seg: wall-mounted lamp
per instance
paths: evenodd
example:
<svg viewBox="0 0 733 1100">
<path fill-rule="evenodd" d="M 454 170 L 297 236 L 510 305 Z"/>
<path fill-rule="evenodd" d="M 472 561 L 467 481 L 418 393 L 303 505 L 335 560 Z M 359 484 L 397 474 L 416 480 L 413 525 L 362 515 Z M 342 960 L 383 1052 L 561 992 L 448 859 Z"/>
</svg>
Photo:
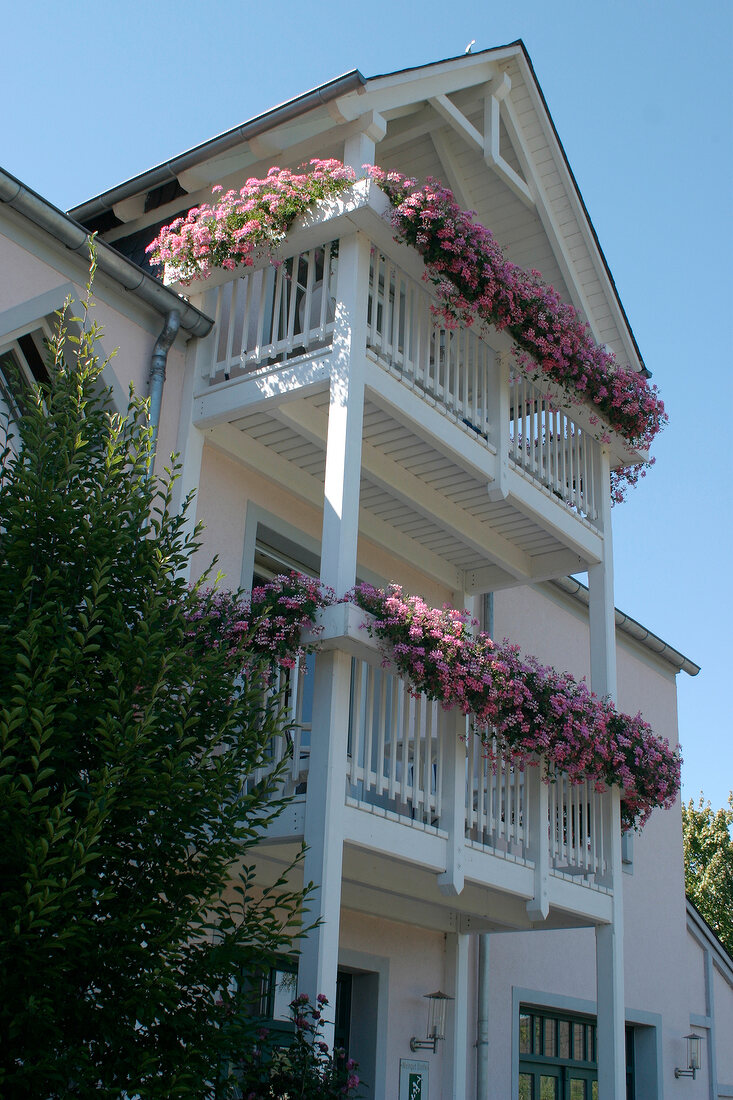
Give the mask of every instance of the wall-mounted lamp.
<svg viewBox="0 0 733 1100">
<path fill-rule="evenodd" d="M 701 1045 L 700 1036 L 693 1033 L 685 1036 L 687 1043 L 687 1055 L 688 1069 L 675 1068 L 674 1072 L 675 1078 L 690 1076 L 695 1079 L 696 1073 L 701 1067 L 700 1055 Z"/>
<path fill-rule="evenodd" d="M 447 1002 L 455 999 L 439 990 L 433 993 L 424 995 L 429 1002 L 427 1037 L 424 1041 L 413 1036 L 410 1041 L 410 1048 L 412 1052 L 422 1049 L 436 1050 L 437 1042 L 445 1039 L 445 1021 Z"/>
</svg>

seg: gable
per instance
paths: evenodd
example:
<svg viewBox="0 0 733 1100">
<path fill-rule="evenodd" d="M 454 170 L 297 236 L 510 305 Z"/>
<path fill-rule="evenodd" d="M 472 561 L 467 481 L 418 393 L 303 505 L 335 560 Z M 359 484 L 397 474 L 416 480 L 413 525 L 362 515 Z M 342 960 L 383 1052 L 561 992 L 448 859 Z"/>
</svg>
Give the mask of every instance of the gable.
<svg viewBox="0 0 733 1100">
<path fill-rule="evenodd" d="M 453 191 L 460 206 L 471 209 L 502 245 L 509 259 L 524 268 L 535 268 L 588 322 L 597 343 L 608 345 L 621 361 L 640 371 L 644 367 L 615 288 L 522 43 L 365 80 L 356 71 L 215 139 L 109 194 L 116 225 L 100 227 L 102 237 L 129 255 L 133 245 L 138 256 L 147 231 L 152 239 L 159 224 L 209 197 L 213 183 L 238 189 L 249 175 L 264 175 L 271 165 L 293 168 L 314 156 L 344 159 L 344 142 L 360 132 L 373 143 L 375 164 L 419 178 L 436 177 Z M 141 190 L 139 185 L 157 181 L 156 172 L 175 176 L 184 195 L 152 208 L 150 197 L 155 189 Z M 73 212 L 78 216 L 96 208 L 93 201 Z"/>
</svg>

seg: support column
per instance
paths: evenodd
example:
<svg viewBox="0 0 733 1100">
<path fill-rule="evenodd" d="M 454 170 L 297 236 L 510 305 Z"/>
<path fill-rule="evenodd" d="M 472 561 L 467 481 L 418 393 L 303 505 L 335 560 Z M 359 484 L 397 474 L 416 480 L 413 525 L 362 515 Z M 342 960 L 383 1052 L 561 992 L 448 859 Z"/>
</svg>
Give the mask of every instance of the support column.
<svg viewBox="0 0 733 1100">
<path fill-rule="evenodd" d="M 357 178 L 364 176 L 363 165 L 373 165 L 375 161 L 375 145 L 384 138 L 386 131 L 386 120 L 378 113 L 373 111 L 359 120 L 359 130 L 346 138 L 344 145 L 344 164 L 350 167 L 355 171 Z"/>
<path fill-rule="evenodd" d="M 603 557 L 601 562 L 588 569 L 591 687 L 597 695 L 616 699 L 616 656 L 613 557 L 610 486 L 610 466 L 608 449 L 600 447 L 598 458 L 598 494 L 600 498 L 599 519 L 598 525 L 603 537 Z"/>
<path fill-rule="evenodd" d="M 449 1005 L 446 1029 L 443 1082 L 443 1096 L 456 1100 L 466 1100 L 467 1072 L 468 1000 L 468 971 L 469 935 L 462 933 L 449 933 L 446 937 L 446 978 L 447 992 L 456 999 Z"/>
<path fill-rule="evenodd" d="M 306 800 L 304 837 L 307 848 L 304 864 L 304 880 L 316 886 L 310 901 L 308 919 L 322 922 L 303 940 L 299 971 L 299 989 L 313 999 L 322 992 L 331 1003 L 324 1038 L 332 1046 L 338 957 L 351 664 L 350 655 L 336 649 L 319 653 L 316 662 L 310 760 Z M 321 561 L 321 580 L 340 596 L 354 585 L 356 573 L 366 337 L 366 309 L 369 273 L 369 241 L 357 233 L 340 241 L 336 313 L 331 366 L 329 418 L 327 431 Z"/>
<path fill-rule="evenodd" d="M 439 719 L 444 747 L 443 791 L 440 818 L 441 827 L 449 832 L 446 847 L 446 870 L 437 877 L 440 892 L 446 896 L 458 896 L 464 888 L 464 863 L 466 808 L 466 751 L 467 719 L 459 710 L 455 708 L 447 712 L 439 711 Z"/>
<path fill-rule="evenodd" d="M 610 802 L 607 819 L 611 870 L 610 876 L 613 893 L 611 924 L 596 925 L 597 1027 L 597 1047 L 599 1100 L 626 1100 L 625 1019 L 624 983 L 623 914 L 621 844 L 620 790 L 613 787 L 606 797 Z"/>
<path fill-rule="evenodd" d="M 495 479 L 488 485 L 488 495 L 491 502 L 506 499 L 508 493 L 510 407 L 509 387 L 510 367 L 510 352 L 494 353 L 494 363 L 488 377 L 487 403 L 489 407 L 490 427 L 490 441 L 496 449 L 495 468 Z"/>
<path fill-rule="evenodd" d="M 351 659 L 349 655 L 339 650 L 329 650 L 319 654 L 316 661 L 310 759 L 305 814 L 304 838 L 307 848 L 304 863 L 304 883 L 312 882 L 316 886 L 309 900 L 307 920 L 322 922 L 302 941 L 299 968 L 298 990 L 308 994 L 313 1004 L 319 992 L 325 994 L 330 1003 L 323 1039 L 332 1046 L 337 974 L 341 896 L 341 886 Z"/>
<path fill-rule="evenodd" d="M 489 1078 L 489 1010 L 490 988 L 490 933 L 480 933 L 478 937 L 477 1021 L 476 1058 L 476 1100 L 488 1100 Z"/>
<path fill-rule="evenodd" d="M 364 394 L 364 372 L 366 345 L 366 307 L 368 292 L 370 248 L 367 238 L 358 233 L 341 240 L 338 265 L 337 298 L 330 385 L 330 398 L 326 450 L 321 562 L 321 580 L 340 596 L 354 585 L 356 572 L 361 455 Z"/>
<path fill-rule="evenodd" d="M 611 924 L 596 926 L 597 1024 L 599 1100 L 626 1100 L 625 1064 L 625 1018 L 623 928 L 623 886 L 621 838 L 620 790 L 613 787 L 605 798 L 605 834 L 608 839 L 609 864 L 608 877 L 613 893 Z M 601 503 L 599 524 L 603 537 L 603 560 L 589 569 L 589 608 L 591 688 L 598 695 L 616 699 L 617 689 L 616 678 L 615 607 L 614 600 L 609 451 L 601 446 L 599 454 L 598 490 Z"/>
</svg>

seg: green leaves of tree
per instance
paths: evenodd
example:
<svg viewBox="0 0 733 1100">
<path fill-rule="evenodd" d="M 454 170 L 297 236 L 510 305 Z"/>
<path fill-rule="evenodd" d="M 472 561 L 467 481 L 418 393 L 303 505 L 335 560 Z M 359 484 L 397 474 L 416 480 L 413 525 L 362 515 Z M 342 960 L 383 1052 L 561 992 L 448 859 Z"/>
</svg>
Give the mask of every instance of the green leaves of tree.
<svg viewBox="0 0 733 1100">
<path fill-rule="evenodd" d="M 172 511 L 171 480 L 149 479 L 150 437 L 146 405 L 133 396 L 125 415 L 114 412 L 95 350 L 101 333 L 90 319 L 88 301 L 77 320 L 64 310 L 49 348 L 50 385 L 34 390 L 15 429 L 21 444 L 17 455 L 6 449 L 0 489 L 0 919 L 0 1095 L 19 1097 L 207 1097 L 228 1094 L 218 1068 L 248 1033 L 240 976 L 266 964 L 300 930 L 302 897 L 287 874 L 268 889 L 256 886 L 246 858 L 261 829 L 282 807 L 275 795 L 277 777 L 253 781 L 281 724 L 281 701 L 265 690 L 264 668 L 248 655 L 246 636 L 238 648 L 211 646 L 206 596 L 186 588 L 181 572 L 198 545 L 183 516 Z M 244 684 L 239 674 L 246 657 L 250 671 Z"/>
<path fill-rule="evenodd" d="M 728 806 L 715 810 L 701 795 L 697 808 L 691 800 L 682 806 L 683 839 L 686 893 L 722 942 L 729 954 L 733 955 L 733 838 L 730 833 L 733 822 L 733 791 L 728 797 Z"/>
</svg>

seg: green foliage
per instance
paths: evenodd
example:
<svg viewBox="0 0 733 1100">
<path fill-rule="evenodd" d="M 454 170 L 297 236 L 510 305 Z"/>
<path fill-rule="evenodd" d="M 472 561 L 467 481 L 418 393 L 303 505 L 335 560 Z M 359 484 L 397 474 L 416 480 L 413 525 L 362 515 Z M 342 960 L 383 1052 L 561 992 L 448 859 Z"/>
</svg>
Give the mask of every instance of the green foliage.
<svg viewBox="0 0 733 1100">
<path fill-rule="evenodd" d="M 683 838 L 686 893 L 715 932 L 729 954 L 733 955 L 733 838 L 731 834 L 733 823 L 733 791 L 728 797 L 728 806 L 714 811 L 710 802 L 705 803 L 701 794 L 697 809 L 691 800 L 682 806 Z"/>
<path fill-rule="evenodd" d="M 260 1029 L 257 1040 L 240 1060 L 236 1073 L 246 1100 L 280 1100 L 291 1097 L 300 1100 L 339 1100 L 357 1095 L 355 1091 L 359 1087 L 358 1063 L 348 1057 L 345 1050 L 338 1048 L 331 1052 L 322 1037 L 324 1015 L 329 1003 L 325 995 L 319 995 L 315 1005 L 310 1003 L 307 994 L 300 994 L 290 1005 L 294 1034 L 286 1046 L 272 1044 L 267 1028 Z"/>
<path fill-rule="evenodd" d="M 187 587 L 180 575 L 197 544 L 182 515 L 171 511 L 171 482 L 148 478 L 151 439 L 145 404 L 132 396 L 126 417 L 113 414 L 94 348 L 100 332 L 89 319 L 89 297 L 79 319 L 62 314 L 49 353 L 51 383 L 27 400 L 17 427 L 21 451 L 6 449 L 0 492 L 0 1080 L 0 1096 L 49 1100 L 59 1097 L 199 1098 L 227 1095 L 227 1083 L 217 1079 L 225 1054 L 249 1041 L 240 974 L 268 965 L 300 929 L 303 897 L 282 880 L 267 890 L 255 889 L 246 857 L 261 827 L 279 813 L 274 779 L 253 782 L 282 719 L 281 700 L 264 690 L 265 667 L 247 649 L 248 638 L 220 648 L 211 641 L 212 597 Z"/>
</svg>

